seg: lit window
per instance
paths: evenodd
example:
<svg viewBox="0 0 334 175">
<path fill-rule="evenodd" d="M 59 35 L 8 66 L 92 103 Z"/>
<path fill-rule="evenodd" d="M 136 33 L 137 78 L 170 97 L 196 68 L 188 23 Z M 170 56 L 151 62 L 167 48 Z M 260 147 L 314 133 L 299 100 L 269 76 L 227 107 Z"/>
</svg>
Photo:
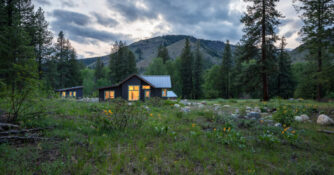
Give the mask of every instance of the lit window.
<svg viewBox="0 0 334 175">
<path fill-rule="evenodd" d="M 115 96 L 113 95 L 115 95 L 114 92 L 115 91 L 105 91 L 105 99 L 114 99 Z"/>
<path fill-rule="evenodd" d="M 167 89 L 162 89 L 162 96 L 165 97 L 167 96 Z"/>
<path fill-rule="evenodd" d="M 144 85 L 143 84 L 142 89 L 150 89 L 150 86 L 148 85 Z"/>
<path fill-rule="evenodd" d="M 150 97 L 150 92 L 151 91 L 147 90 L 145 92 L 145 97 L 148 98 Z"/>
<path fill-rule="evenodd" d="M 76 91 L 74 91 L 73 94 L 74 97 L 76 97 Z"/>
<path fill-rule="evenodd" d="M 70 97 L 72 97 L 72 90 L 69 94 Z"/>
<path fill-rule="evenodd" d="M 64 90 L 62 93 L 62 97 L 66 97 L 66 92 Z"/>
<path fill-rule="evenodd" d="M 130 101 L 134 101 L 139 100 L 140 96 L 139 90 L 139 86 L 129 86 L 128 95 L 128 100 Z"/>
</svg>

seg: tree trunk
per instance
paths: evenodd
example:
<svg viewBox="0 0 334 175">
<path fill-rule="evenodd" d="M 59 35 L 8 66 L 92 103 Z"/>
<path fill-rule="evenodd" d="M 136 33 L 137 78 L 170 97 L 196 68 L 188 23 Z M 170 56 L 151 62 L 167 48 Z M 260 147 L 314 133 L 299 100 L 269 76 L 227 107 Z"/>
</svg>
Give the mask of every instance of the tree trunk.
<svg viewBox="0 0 334 175">
<path fill-rule="evenodd" d="M 263 93 L 263 99 L 264 101 L 268 101 L 269 100 L 268 91 L 268 87 L 267 76 L 265 64 L 266 58 L 266 30 L 265 19 L 266 15 L 265 6 L 265 0 L 262 0 L 262 60 L 261 58 L 262 64 L 262 75 Z"/>
</svg>

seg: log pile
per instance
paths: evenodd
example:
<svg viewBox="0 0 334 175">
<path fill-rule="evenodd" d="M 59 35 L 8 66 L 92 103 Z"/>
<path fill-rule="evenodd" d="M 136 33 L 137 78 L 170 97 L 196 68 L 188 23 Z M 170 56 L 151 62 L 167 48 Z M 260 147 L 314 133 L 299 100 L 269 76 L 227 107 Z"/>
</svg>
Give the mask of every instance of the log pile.
<svg viewBox="0 0 334 175">
<path fill-rule="evenodd" d="M 45 129 L 46 128 L 41 128 L 25 129 L 21 128 L 17 125 L 8 123 L 0 123 L 0 145 L 1 143 L 26 142 L 34 142 L 38 140 L 47 140 L 48 138 L 41 137 L 39 132 Z"/>
</svg>

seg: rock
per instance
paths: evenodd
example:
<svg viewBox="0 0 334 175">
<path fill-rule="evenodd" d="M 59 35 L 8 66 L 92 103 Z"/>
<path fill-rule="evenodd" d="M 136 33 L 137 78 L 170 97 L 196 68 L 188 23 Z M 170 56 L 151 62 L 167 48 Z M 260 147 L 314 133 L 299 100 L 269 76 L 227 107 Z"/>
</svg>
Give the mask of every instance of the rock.
<svg viewBox="0 0 334 175">
<path fill-rule="evenodd" d="M 130 102 L 128 102 L 128 105 L 131 106 L 133 104 Z"/>
<path fill-rule="evenodd" d="M 277 127 L 281 127 L 282 126 L 281 123 L 275 123 L 275 125 L 273 126 Z"/>
<path fill-rule="evenodd" d="M 229 105 L 224 105 L 223 107 L 229 108 L 231 106 Z"/>
<path fill-rule="evenodd" d="M 308 121 L 309 119 L 309 117 L 305 114 L 304 114 L 300 116 L 296 116 L 294 117 L 295 121 L 302 122 Z"/>
<path fill-rule="evenodd" d="M 322 114 L 318 116 L 317 120 L 317 124 L 324 125 L 333 125 L 334 124 L 334 120 L 328 117 L 327 115 Z"/>
<path fill-rule="evenodd" d="M 261 113 L 261 109 L 259 107 L 255 107 L 254 110 L 254 112 Z"/>
<path fill-rule="evenodd" d="M 204 105 L 200 103 L 198 104 L 198 108 L 204 108 Z"/>
<path fill-rule="evenodd" d="M 295 99 L 293 98 L 289 98 L 290 101 L 293 101 Z"/>
<path fill-rule="evenodd" d="M 235 111 L 236 114 L 239 114 L 239 110 L 238 107 Z"/>
<path fill-rule="evenodd" d="M 174 104 L 174 108 L 175 107 L 179 108 L 181 106 L 178 104 Z"/>
<path fill-rule="evenodd" d="M 263 112 L 259 114 L 262 116 L 260 117 L 264 117 L 269 115 L 267 114 L 269 113 Z"/>
<path fill-rule="evenodd" d="M 252 111 L 251 110 L 253 109 L 251 107 L 247 106 L 246 105 L 246 110 Z"/>
<path fill-rule="evenodd" d="M 145 109 L 149 111 L 151 109 L 147 106 L 144 106 Z"/>
<path fill-rule="evenodd" d="M 231 114 L 231 117 L 236 118 L 240 117 L 239 116 L 239 114 Z"/>
<path fill-rule="evenodd" d="M 204 101 L 202 101 L 201 104 L 206 105 L 208 104 Z"/>
<path fill-rule="evenodd" d="M 260 113 L 256 112 L 251 112 L 249 113 L 248 113 L 246 117 L 249 119 L 257 119 L 261 118 L 261 117 Z"/>
<path fill-rule="evenodd" d="M 185 113 L 191 112 L 190 111 L 190 107 L 186 106 L 186 107 L 181 108 L 181 111 Z"/>
</svg>

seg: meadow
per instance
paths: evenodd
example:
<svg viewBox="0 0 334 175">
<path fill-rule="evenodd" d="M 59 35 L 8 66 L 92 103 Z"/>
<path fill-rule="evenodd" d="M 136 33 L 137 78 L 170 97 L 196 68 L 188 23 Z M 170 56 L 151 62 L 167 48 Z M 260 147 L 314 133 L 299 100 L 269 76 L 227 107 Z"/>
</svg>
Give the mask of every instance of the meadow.
<svg viewBox="0 0 334 175">
<path fill-rule="evenodd" d="M 322 103 L 309 100 L 284 100 L 274 99 L 269 102 L 261 102 L 257 100 L 197 100 L 185 102 L 190 104 L 186 111 L 182 109 L 189 105 L 178 101 L 152 99 L 151 101 L 129 103 L 118 99 L 112 102 L 98 103 L 81 102 L 71 99 L 38 99 L 31 107 L 44 112 L 38 115 L 22 116 L 19 121 L 20 126 L 26 128 L 46 128 L 39 133 L 46 139 L 33 142 L 26 142 L 4 143 L 0 144 L 0 174 L 149 174 L 334 174 L 334 134 L 319 132 L 319 130 L 334 130 L 334 126 L 324 126 L 316 124 L 316 117 L 322 113 L 334 117 L 334 102 Z M 241 117 L 246 114 L 247 108 L 257 108 L 261 110 L 261 119 L 249 119 Z M 287 118 L 298 114 L 307 114 L 311 118 L 311 122 L 296 122 Z M 276 121 L 282 118 L 287 122 L 279 126 Z"/>
</svg>

